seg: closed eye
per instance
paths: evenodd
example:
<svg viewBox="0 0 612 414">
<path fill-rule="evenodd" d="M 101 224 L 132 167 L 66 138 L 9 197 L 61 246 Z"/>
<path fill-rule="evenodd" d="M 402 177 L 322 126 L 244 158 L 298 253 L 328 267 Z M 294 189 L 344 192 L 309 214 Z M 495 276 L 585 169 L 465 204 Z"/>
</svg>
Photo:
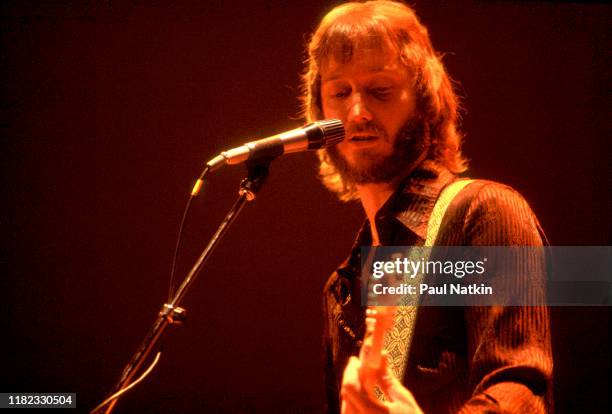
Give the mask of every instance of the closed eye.
<svg viewBox="0 0 612 414">
<path fill-rule="evenodd" d="M 391 88 L 389 87 L 375 87 L 370 90 L 371 94 L 378 98 L 387 98 L 390 96 L 391 92 Z"/>
<path fill-rule="evenodd" d="M 350 93 L 350 90 L 347 88 L 343 89 L 341 89 L 334 92 L 332 96 L 333 98 L 340 99 L 347 97 Z"/>
</svg>

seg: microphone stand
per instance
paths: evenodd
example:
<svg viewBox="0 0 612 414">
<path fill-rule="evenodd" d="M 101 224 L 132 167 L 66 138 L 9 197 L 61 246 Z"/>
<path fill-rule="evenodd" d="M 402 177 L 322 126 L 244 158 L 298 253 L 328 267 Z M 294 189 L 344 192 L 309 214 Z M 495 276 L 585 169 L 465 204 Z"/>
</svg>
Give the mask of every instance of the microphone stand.
<svg viewBox="0 0 612 414">
<path fill-rule="evenodd" d="M 170 302 L 163 305 L 152 327 L 137 350 L 124 369 L 118 382 L 112 391 L 111 395 L 123 389 L 129 385 L 131 380 L 142 365 L 151 351 L 159 343 L 169 325 L 185 321 L 186 310 L 179 306 L 191 286 L 198 276 L 203 266 L 238 215 L 246 203 L 255 199 L 257 194 L 263 185 L 269 173 L 269 166 L 274 157 L 256 161 L 247 161 L 248 176 L 241 181 L 238 198 L 185 278 Z M 120 396 L 118 396 L 109 402 L 105 414 L 111 413 Z M 99 413 L 103 407 L 94 412 Z"/>
</svg>

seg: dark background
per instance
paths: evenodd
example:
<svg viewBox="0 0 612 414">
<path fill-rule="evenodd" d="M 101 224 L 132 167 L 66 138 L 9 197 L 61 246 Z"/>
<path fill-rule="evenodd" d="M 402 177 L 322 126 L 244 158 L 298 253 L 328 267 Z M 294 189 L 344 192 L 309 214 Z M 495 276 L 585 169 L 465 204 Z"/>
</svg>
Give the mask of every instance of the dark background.
<svg viewBox="0 0 612 414">
<path fill-rule="evenodd" d="M 299 125 L 298 83 L 306 36 L 334 2 L 209 2 L 13 1 L 0 5 L 2 224 L 1 288 L 2 298 L 1 392 L 76 392 L 80 411 L 91 408 L 107 393 L 152 322 L 165 297 L 176 230 L 189 189 L 204 162 L 222 150 Z M 363 215 L 359 205 L 338 203 L 317 181 L 314 155 L 301 153 L 274 161 L 269 181 L 257 201 L 247 206 L 184 302 L 190 316 L 186 324 L 169 332 L 160 364 L 147 380 L 119 402 L 118 412 L 222 412 L 281 413 L 319 412 L 323 404 L 321 361 L 321 288 L 328 275 L 347 253 Z M 554 245 L 610 245 L 610 6 L 595 3 L 418 1 L 415 6 L 458 85 L 467 111 L 464 116 L 465 150 L 472 161 L 471 175 L 508 183 L 526 195 Z M 553 309 L 556 403 L 558 412 L 609 411 L 609 308 Z M 235 198 L 244 167 L 227 167 L 214 175 L 194 205 L 187 227 L 179 275 L 184 273 Z"/>
</svg>

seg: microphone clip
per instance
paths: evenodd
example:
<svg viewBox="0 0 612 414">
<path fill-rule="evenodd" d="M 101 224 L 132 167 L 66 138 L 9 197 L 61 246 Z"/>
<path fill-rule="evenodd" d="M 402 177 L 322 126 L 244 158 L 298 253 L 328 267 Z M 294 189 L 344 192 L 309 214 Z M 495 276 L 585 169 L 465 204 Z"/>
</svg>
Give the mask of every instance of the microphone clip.
<svg viewBox="0 0 612 414">
<path fill-rule="evenodd" d="M 247 167 L 248 174 L 246 178 L 244 178 L 240 184 L 239 195 L 245 195 L 247 201 L 251 201 L 255 199 L 258 193 L 265 182 L 269 174 L 269 167 L 271 163 L 277 156 L 272 156 L 267 158 L 258 158 L 246 161 L 245 163 Z"/>
</svg>

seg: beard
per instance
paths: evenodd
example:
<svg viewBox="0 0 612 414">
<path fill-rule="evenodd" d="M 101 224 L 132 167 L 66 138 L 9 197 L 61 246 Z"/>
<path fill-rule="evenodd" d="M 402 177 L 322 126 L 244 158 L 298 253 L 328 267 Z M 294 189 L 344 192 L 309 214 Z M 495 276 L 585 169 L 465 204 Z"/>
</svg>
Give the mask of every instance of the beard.
<svg viewBox="0 0 612 414">
<path fill-rule="evenodd" d="M 388 155 L 381 155 L 365 149 L 358 154 L 358 162 L 353 164 L 349 163 L 340 152 L 337 146 L 331 147 L 326 149 L 330 161 L 346 184 L 351 184 L 355 185 L 364 184 L 390 182 L 398 178 L 402 178 L 413 170 L 422 160 L 428 148 L 429 140 L 421 123 L 412 118 L 406 122 L 396 134 L 393 144 L 393 151 Z M 389 139 L 384 129 L 373 122 L 370 122 L 355 132 L 371 131 L 382 136 L 382 139 Z"/>
</svg>

